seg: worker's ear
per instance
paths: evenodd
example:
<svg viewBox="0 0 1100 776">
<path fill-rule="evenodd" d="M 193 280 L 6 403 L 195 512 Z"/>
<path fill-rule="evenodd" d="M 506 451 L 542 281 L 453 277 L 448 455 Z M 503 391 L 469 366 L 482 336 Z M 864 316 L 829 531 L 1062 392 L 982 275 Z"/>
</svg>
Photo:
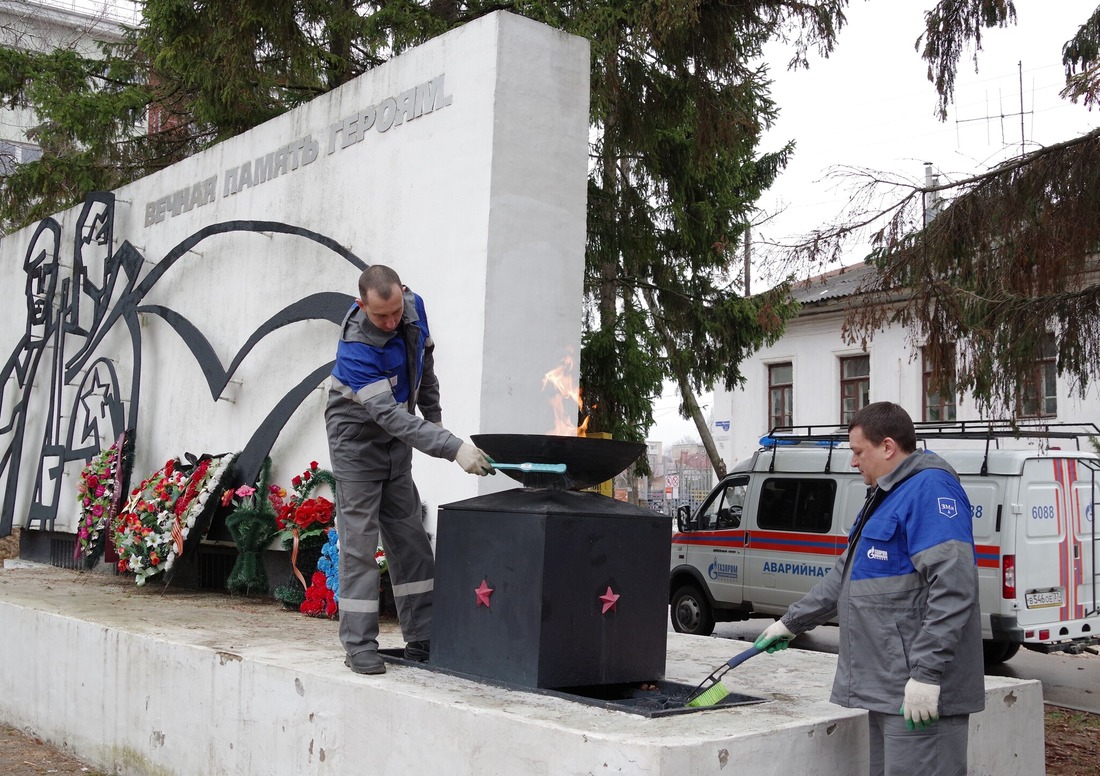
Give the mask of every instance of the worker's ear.
<svg viewBox="0 0 1100 776">
<path fill-rule="evenodd" d="M 356 298 L 355 302 L 359 309 L 365 312 L 366 310 L 364 302 L 360 299 Z"/>
<path fill-rule="evenodd" d="M 882 443 L 884 457 L 886 460 L 890 460 L 896 455 L 899 450 L 899 446 L 895 440 L 889 437 L 885 437 Z"/>
</svg>

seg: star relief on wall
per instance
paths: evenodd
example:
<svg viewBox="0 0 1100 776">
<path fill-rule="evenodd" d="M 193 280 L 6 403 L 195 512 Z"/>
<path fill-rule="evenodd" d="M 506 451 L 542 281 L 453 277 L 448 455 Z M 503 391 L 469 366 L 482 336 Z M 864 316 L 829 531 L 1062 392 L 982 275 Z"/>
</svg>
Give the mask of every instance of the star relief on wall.
<svg viewBox="0 0 1100 776">
<path fill-rule="evenodd" d="M 483 579 L 480 586 L 474 590 L 476 597 L 476 607 L 486 606 L 486 608 L 490 608 L 490 597 L 494 590 L 494 589 L 488 586 L 487 580 Z"/>
<path fill-rule="evenodd" d="M 608 585 L 606 592 L 598 597 L 602 604 L 602 609 L 601 614 L 606 614 L 610 611 L 615 612 L 617 609 L 617 602 L 621 596 L 614 592 L 612 588 Z"/>
</svg>

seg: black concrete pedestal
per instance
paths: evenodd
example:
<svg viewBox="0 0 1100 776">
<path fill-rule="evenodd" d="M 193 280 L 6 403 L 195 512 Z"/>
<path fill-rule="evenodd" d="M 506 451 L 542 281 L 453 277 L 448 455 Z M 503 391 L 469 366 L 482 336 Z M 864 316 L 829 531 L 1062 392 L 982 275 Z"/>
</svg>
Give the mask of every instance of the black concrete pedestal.
<svg viewBox="0 0 1100 776">
<path fill-rule="evenodd" d="M 432 666 L 523 686 L 557 688 L 654 680 L 663 678 L 666 652 L 670 518 L 595 494 L 549 490 L 513 490 L 444 505 L 438 515 L 431 660 Z"/>
</svg>

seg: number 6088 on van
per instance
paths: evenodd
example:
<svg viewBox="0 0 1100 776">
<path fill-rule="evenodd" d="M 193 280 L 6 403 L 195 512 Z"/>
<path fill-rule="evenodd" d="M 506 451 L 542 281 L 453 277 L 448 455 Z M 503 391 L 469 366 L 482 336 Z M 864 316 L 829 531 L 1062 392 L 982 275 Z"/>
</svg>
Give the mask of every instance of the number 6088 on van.
<svg viewBox="0 0 1100 776">
<path fill-rule="evenodd" d="M 1100 641 L 1100 604 L 1097 593 L 1100 576 L 1100 537 L 1094 516 L 1100 497 L 1100 455 L 1056 448 L 1065 441 L 1100 433 L 1095 426 L 1065 430 L 1052 423 L 1037 430 L 984 422 L 970 429 L 962 422 L 954 424 L 916 424 L 918 437 L 957 470 L 972 506 L 972 514 L 958 516 L 973 522 L 986 662 L 990 665 L 1008 661 L 1022 646 L 1040 651 L 1077 650 Z M 775 429 L 754 456 L 732 468 L 694 514 L 681 507 L 671 547 L 670 607 L 673 626 L 678 632 L 709 635 L 716 621 L 741 620 L 758 614 L 779 616 L 833 568 L 867 492 L 860 474 L 851 467 L 846 433 L 814 434 L 811 428 Z M 1021 445 L 1024 449 L 1000 449 L 1001 444 Z"/>
</svg>

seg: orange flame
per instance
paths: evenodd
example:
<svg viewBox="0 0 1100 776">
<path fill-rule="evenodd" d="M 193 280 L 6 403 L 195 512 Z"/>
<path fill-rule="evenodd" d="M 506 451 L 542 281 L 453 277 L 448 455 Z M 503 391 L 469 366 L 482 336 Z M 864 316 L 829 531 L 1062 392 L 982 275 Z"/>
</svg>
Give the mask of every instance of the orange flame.
<svg viewBox="0 0 1100 776">
<path fill-rule="evenodd" d="M 562 364 L 544 375 L 542 384 L 544 391 L 549 384 L 559 392 L 550 399 L 555 418 L 554 427 L 548 433 L 553 435 L 574 436 L 584 436 L 588 427 L 589 417 L 585 418 L 579 429 L 576 424 L 576 416 L 582 405 L 582 390 L 574 385 L 572 374 L 574 361 L 570 353 L 563 360 Z M 570 402 L 568 406 L 565 399 L 569 398 Z"/>
</svg>

